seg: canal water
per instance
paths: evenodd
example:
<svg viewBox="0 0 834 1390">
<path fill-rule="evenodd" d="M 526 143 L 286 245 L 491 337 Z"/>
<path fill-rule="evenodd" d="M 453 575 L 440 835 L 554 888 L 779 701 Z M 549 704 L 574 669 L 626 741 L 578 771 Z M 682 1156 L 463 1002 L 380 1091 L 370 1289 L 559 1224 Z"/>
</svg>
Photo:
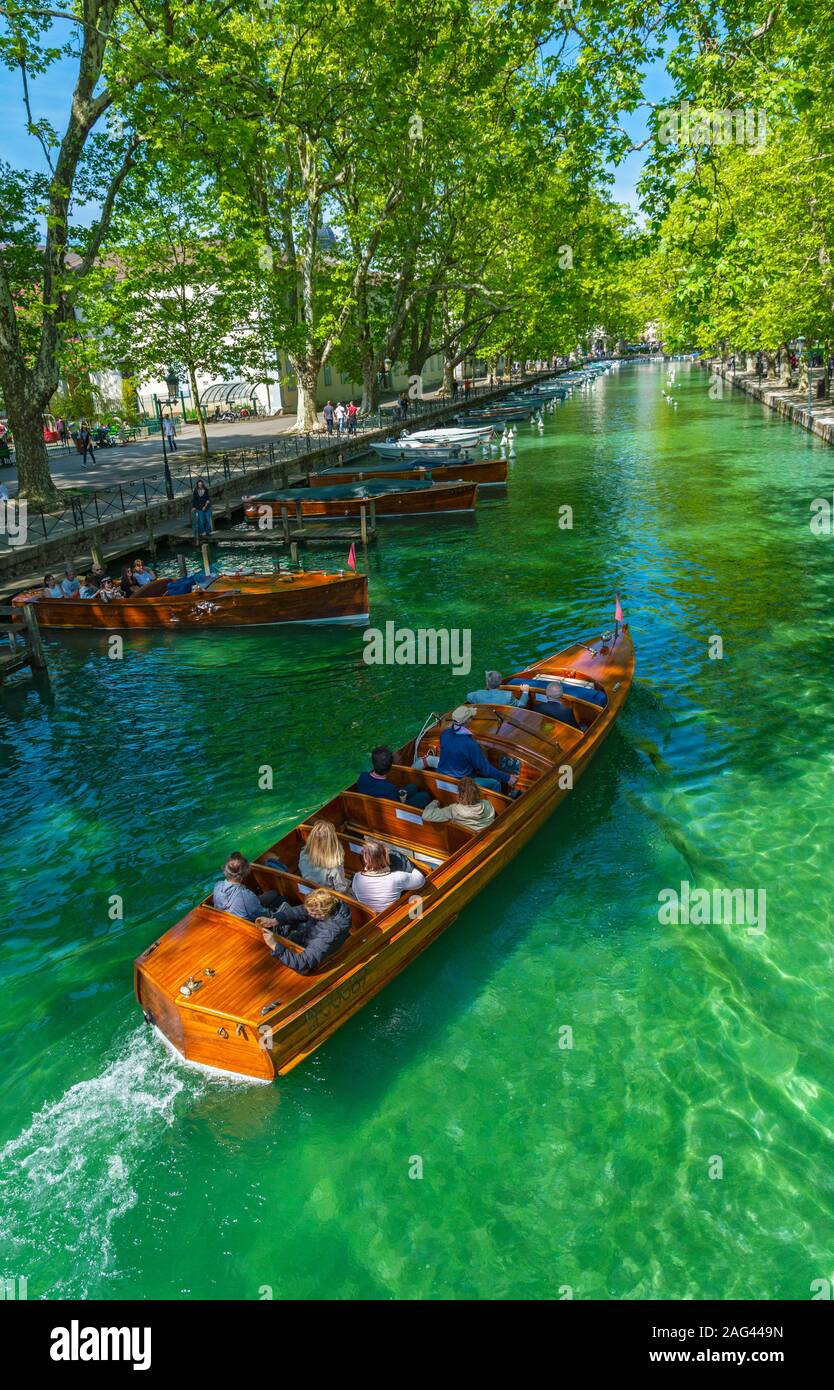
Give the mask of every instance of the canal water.
<svg viewBox="0 0 834 1390">
<path fill-rule="evenodd" d="M 2 942 L 4 1100 L 0 1133 L 0 1274 L 27 1278 L 29 1297 L 274 1298 L 810 1298 L 814 1282 L 834 1274 L 834 1130 L 830 1038 L 834 938 L 827 878 L 833 857 L 834 541 L 811 535 L 809 503 L 833 487 L 827 447 L 729 391 L 715 400 L 700 369 L 628 366 L 559 408 L 541 433 L 521 430 L 507 497 L 484 500 L 474 521 L 390 522 L 370 559 L 373 622 L 472 629 L 472 674 L 363 664 L 360 631 L 318 629 L 193 636 L 130 636 L 118 661 L 96 635 L 49 641 L 50 692 L 24 679 L 0 699 L 5 913 Z M 638 671 L 624 716 L 582 784 L 512 865 L 460 917 L 451 930 L 305 1064 L 275 1087 L 218 1080 L 179 1065 L 142 1022 L 132 995 L 131 959 L 210 885 L 230 849 L 256 853 L 357 774 L 372 744 L 403 741 L 431 711 L 455 704 L 492 665 L 507 670 L 610 624 L 617 589 L 633 629 Z M 665 890 L 750 889 L 756 912 L 748 921 L 670 925 L 658 917 Z M 263 765 L 274 768 L 273 789 L 258 789 Z"/>
</svg>

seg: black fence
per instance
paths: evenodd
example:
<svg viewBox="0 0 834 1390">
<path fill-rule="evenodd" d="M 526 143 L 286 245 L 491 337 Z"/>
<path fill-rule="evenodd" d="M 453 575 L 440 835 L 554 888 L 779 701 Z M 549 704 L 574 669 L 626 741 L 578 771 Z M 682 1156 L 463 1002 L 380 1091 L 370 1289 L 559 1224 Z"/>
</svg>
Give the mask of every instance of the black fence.
<svg viewBox="0 0 834 1390">
<path fill-rule="evenodd" d="M 406 430 L 417 420 L 434 415 L 456 404 L 463 410 L 474 400 L 539 376 L 553 376 L 552 370 L 504 377 L 492 383 L 473 384 L 466 392 L 462 386 L 456 394 L 442 392 L 430 397 L 409 397 L 405 415 L 398 405 L 387 405 L 375 413 L 357 415 L 352 431 L 345 424 L 341 432 L 307 434 L 285 433 L 261 446 L 211 453 L 207 459 L 179 459 L 176 452 L 169 454 L 170 494 L 163 474 L 144 475 L 106 488 L 74 493 L 63 508 L 46 511 L 28 508 L 27 544 L 35 544 L 94 526 L 165 501 L 189 496 L 200 477 L 209 489 L 285 463 L 289 472 L 294 464 L 309 475 L 312 469 L 307 456 L 325 450 L 345 449 L 365 434 L 384 429 Z M 6 538 L 0 535 L 0 548 Z"/>
</svg>

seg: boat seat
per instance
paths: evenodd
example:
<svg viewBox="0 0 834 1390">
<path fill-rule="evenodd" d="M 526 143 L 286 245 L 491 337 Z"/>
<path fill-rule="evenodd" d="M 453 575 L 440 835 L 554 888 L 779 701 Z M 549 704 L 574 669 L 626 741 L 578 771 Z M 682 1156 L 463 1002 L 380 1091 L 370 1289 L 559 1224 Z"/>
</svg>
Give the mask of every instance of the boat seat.
<svg viewBox="0 0 834 1390">
<path fill-rule="evenodd" d="M 395 764 L 388 773 L 388 778 L 398 786 L 403 786 L 410 782 L 427 792 L 442 805 L 446 805 L 458 799 L 460 780 L 432 769 L 420 769 L 408 766 Z M 512 804 L 511 797 L 481 787 L 482 798 L 491 804 L 497 813 Z"/>
<path fill-rule="evenodd" d="M 147 597 L 160 597 L 165 595 L 168 585 L 170 581 L 170 577 L 162 577 L 151 581 L 132 596 L 135 600 Z"/>
<path fill-rule="evenodd" d="M 345 814 L 344 828 L 385 839 L 390 836 L 402 841 L 413 851 L 425 850 L 430 855 L 435 849 L 446 855 L 451 854 L 468 842 L 475 832 L 447 823 L 425 823 L 418 809 L 397 802 L 353 792 L 344 792 L 340 798 Z"/>
</svg>

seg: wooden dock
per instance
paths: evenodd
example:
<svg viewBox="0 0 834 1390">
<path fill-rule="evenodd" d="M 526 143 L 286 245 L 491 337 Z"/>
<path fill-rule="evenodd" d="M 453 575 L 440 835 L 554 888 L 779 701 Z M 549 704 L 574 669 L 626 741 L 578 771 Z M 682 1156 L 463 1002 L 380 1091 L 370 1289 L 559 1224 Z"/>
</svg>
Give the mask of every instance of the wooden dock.
<svg viewBox="0 0 834 1390">
<path fill-rule="evenodd" d="M 0 639 L 5 638 L 8 646 L 8 652 L 0 651 L 0 686 L 11 675 L 26 668 L 43 672 L 47 670 L 36 613 L 33 605 L 29 604 L 22 606 L 23 622 L 12 622 L 12 604 L 0 604 Z"/>
</svg>

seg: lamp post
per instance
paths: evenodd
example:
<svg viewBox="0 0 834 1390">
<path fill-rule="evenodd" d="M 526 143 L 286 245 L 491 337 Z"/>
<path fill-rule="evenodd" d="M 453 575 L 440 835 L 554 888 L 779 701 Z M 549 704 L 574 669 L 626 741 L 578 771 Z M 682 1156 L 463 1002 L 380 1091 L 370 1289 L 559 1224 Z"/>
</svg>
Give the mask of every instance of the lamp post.
<svg viewBox="0 0 834 1390">
<path fill-rule="evenodd" d="M 163 417 L 160 409 L 160 419 L 166 496 L 170 500 L 174 499 L 173 481 L 169 465 L 165 431 Z M 179 377 L 174 369 L 170 368 L 164 379 L 168 390 L 168 403 L 169 408 L 177 404 L 179 396 Z"/>
</svg>

